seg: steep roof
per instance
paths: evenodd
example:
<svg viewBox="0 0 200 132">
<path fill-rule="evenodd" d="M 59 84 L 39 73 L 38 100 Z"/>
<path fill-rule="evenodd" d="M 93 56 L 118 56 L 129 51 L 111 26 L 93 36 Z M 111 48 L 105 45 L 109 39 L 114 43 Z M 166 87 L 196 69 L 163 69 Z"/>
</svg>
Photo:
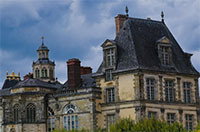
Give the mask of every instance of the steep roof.
<svg viewBox="0 0 200 132">
<path fill-rule="evenodd" d="M 84 88 L 96 87 L 96 83 L 94 78 L 91 76 L 94 74 L 91 73 L 89 74 L 87 74 L 81 75 L 81 83 L 79 89 Z M 63 86 L 64 89 L 68 89 L 68 81 L 66 81 Z"/>
<path fill-rule="evenodd" d="M 199 74 L 192 65 L 188 56 L 188 54 L 183 52 L 183 51 L 171 33 L 167 27 L 163 22 L 151 20 L 143 19 L 132 18 L 128 18 L 124 23 L 117 36 L 116 36 L 115 40 L 117 47 L 117 61 L 116 72 L 134 70 L 148 70 L 162 72 L 168 72 L 186 74 L 199 75 Z M 173 65 L 171 66 L 165 66 L 161 65 L 160 61 L 158 56 L 157 41 L 163 38 L 164 37 L 165 37 L 169 39 L 172 43 L 172 55 Z M 101 64 L 97 72 L 98 73 L 102 72 L 103 68 Z"/>
<path fill-rule="evenodd" d="M 10 88 L 17 84 L 19 81 L 17 80 L 12 80 L 6 79 L 2 87 L 2 89 L 5 89 Z"/>
<path fill-rule="evenodd" d="M 27 79 L 19 82 L 12 88 L 28 87 L 38 87 L 51 88 L 55 89 L 63 87 L 62 86 L 62 84 L 58 83 L 59 82 L 53 83 L 47 82 L 36 79 L 30 78 Z"/>
</svg>

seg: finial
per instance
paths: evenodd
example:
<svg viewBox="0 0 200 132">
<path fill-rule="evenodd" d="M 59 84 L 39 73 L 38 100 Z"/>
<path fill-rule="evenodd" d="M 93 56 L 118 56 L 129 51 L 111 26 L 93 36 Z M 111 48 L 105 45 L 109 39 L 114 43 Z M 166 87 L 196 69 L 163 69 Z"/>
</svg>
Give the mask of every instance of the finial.
<svg viewBox="0 0 200 132">
<path fill-rule="evenodd" d="M 42 45 L 44 45 L 44 36 L 41 37 L 42 41 Z"/>
<path fill-rule="evenodd" d="M 20 76 L 20 72 L 18 72 L 18 76 Z"/>
<path fill-rule="evenodd" d="M 164 24 L 164 12 L 162 10 L 161 15 L 162 21 Z"/>
<path fill-rule="evenodd" d="M 8 76 L 8 71 L 6 71 L 6 75 Z"/>
<path fill-rule="evenodd" d="M 128 18 L 128 10 L 129 12 L 127 5 L 125 9 L 126 15 Z"/>
</svg>

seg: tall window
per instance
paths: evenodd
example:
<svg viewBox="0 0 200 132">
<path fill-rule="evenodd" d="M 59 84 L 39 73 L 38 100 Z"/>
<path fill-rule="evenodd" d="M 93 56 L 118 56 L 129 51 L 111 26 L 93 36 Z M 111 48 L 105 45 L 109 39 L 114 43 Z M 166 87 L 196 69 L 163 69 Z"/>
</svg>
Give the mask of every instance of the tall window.
<svg viewBox="0 0 200 132">
<path fill-rule="evenodd" d="M 45 78 L 47 77 L 47 70 L 48 69 L 44 68 L 42 70 L 42 77 Z"/>
<path fill-rule="evenodd" d="M 48 132 L 52 132 L 55 128 L 55 121 L 54 112 L 49 106 L 48 109 Z"/>
<path fill-rule="evenodd" d="M 160 47 L 161 53 L 161 57 L 162 61 L 161 59 L 163 65 L 169 65 L 170 63 L 170 53 L 169 55 L 170 51 L 169 52 L 170 48 L 171 47 L 166 46 L 162 46 Z"/>
<path fill-rule="evenodd" d="M 109 81 L 113 80 L 112 71 L 111 69 L 105 71 L 106 76 L 105 80 L 108 81 Z"/>
<path fill-rule="evenodd" d="M 107 67 L 111 67 L 114 66 L 115 60 L 115 55 L 113 47 L 112 49 L 107 49 L 106 52 L 106 65 Z"/>
<path fill-rule="evenodd" d="M 191 103 L 191 83 L 189 82 L 183 82 L 183 86 L 184 98 L 184 102 L 187 103 Z"/>
<path fill-rule="evenodd" d="M 166 80 L 165 83 L 165 101 L 170 102 L 174 102 L 175 100 L 175 93 L 174 84 L 173 80 Z"/>
<path fill-rule="evenodd" d="M 112 123 L 113 125 L 115 122 L 115 114 L 110 114 L 108 115 L 107 116 L 107 129 L 109 130 Z"/>
<path fill-rule="evenodd" d="M 170 124 L 175 122 L 175 113 L 167 113 L 167 123 L 169 123 Z"/>
<path fill-rule="evenodd" d="M 77 115 L 75 110 L 76 110 L 74 105 L 70 104 L 68 105 L 64 108 L 63 114 L 66 114 L 64 115 L 63 124 L 65 129 L 68 130 L 78 129 L 79 127 L 78 115 Z"/>
<path fill-rule="evenodd" d="M 187 130 L 193 130 L 193 115 L 189 114 L 186 114 L 185 117 L 185 126 Z"/>
<path fill-rule="evenodd" d="M 148 119 L 150 119 L 154 117 L 155 119 L 157 115 L 157 112 L 155 112 L 149 111 L 148 114 Z"/>
<path fill-rule="evenodd" d="M 17 104 L 15 104 L 13 108 L 14 122 L 14 123 L 18 123 L 20 119 L 20 106 Z"/>
<path fill-rule="evenodd" d="M 36 68 L 35 73 L 35 77 L 38 78 L 40 77 L 40 72 L 38 68 Z"/>
<path fill-rule="evenodd" d="M 28 104 L 26 108 L 26 116 L 27 122 L 32 123 L 36 121 L 36 109 L 35 105 L 31 104 Z"/>
<path fill-rule="evenodd" d="M 106 90 L 106 102 L 108 103 L 115 102 L 115 92 L 114 88 L 109 88 L 107 89 Z"/>
<path fill-rule="evenodd" d="M 155 98 L 155 79 L 151 79 L 149 78 L 147 79 L 146 80 L 146 86 L 147 96 L 148 100 L 154 100 Z"/>
</svg>

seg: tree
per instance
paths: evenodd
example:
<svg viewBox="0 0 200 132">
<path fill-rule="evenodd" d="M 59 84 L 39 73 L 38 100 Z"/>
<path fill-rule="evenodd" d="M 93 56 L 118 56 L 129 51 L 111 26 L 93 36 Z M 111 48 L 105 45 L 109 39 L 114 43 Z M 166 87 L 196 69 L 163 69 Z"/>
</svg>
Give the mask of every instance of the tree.
<svg viewBox="0 0 200 132">
<path fill-rule="evenodd" d="M 136 122 L 129 118 L 125 118 L 127 119 L 120 119 L 115 125 L 111 125 L 110 132 L 186 132 L 182 125 L 176 122 L 177 123 L 167 124 L 167 123 L 163 121 L 157 120 L 155 118 L 147 119 L 141 119 L 140 121 Z"/>
</svg>

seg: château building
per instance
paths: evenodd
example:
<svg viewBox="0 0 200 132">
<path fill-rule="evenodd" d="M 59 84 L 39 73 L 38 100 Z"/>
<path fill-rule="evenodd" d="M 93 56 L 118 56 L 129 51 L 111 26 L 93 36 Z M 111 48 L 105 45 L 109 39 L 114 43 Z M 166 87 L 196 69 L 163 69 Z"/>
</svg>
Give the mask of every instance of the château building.
<svg viewBox="0 0 200 132">
<path fill-rule="evenodd" d="M 91 130 L 98 128 L 104 128 L 109 129 L 110 125 L 120 118 L 129 117 L 136 121 L 145 117 L 150 118 L 154 116 L 158 119 L 163 120 L 169 123 L 178 122 L 183 124 L 189 131 L 196 127 L 200 115 L 199 96 L 199 88 L 198 83 L 199 73 L 193 66 L 190 59 L 192 55 L 183 51 L 168 28 L 164 21 L 164 14 L 162 13 L 162 20 L 158 21 L 150 19 L 143 19 L 128 17 L 128 9 L 126 15 L 119 15 L 115 17 L 116 31 L 116 37 L 114 40 L 108 39 L 101 45 L 103 53 L 103 61 L 96 72 L 92 74 L 92 68 L 81 66 L 80 60 L 74 58 L 67 61 L 67 76 L 68 80 L 62 85 L 55 76 L 56 63 L 50 60 L 48 55 L 49 49 L 44 43 L 42 37 L 42 43 L 37 51 L 38 59 L 34 61 L 32 66 L 33 70 L 32 73 L 28 74 L 21 80 L 19 75 L 12 73 L 8 75 L 0 92 L 0 118 L 1 128 L 3 132 L 50 132 L 55 129 L 65 128 L 66 130 L 79 129 L 85 128 Z"/>
</svg>

